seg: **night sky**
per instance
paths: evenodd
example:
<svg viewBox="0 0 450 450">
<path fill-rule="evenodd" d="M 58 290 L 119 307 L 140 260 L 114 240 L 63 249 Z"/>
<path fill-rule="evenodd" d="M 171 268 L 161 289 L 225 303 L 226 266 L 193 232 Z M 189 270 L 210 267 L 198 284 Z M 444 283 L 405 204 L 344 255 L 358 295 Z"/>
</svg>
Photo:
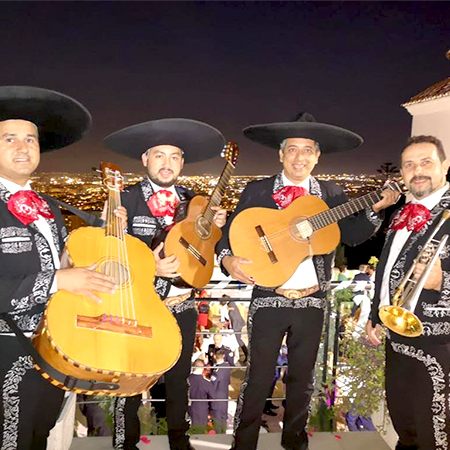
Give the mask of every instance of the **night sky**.
<svg viewBox="0 0 450 450">
<path fill-rule="evenodd" d="M 243 137 L 241 130 L 247 125 L 291 120 L 299 111 L 309 111 L 320 121 L 342 126 L 361 134 L 366 141 L 361 148 L 351 152 L 322 156 L 315 173 L 375 173 L 381 163 L 395 161 L 399 150 L 410 133 L 411 117 L 400 105 L 419 92 L 450 75 L 450 62 L 444 58 L 450 46 L 450 2 L 69 2 L 56 2 L 2 2 L 0 35 L 2 44 L 1 85 L 32 85 L 60 91 L 81 101 L 92 112 L 94 123 L 91 132 L 83 141 L 66 149 L 42 156 L 40 171 L 88 171 L 101 160 L 110 160 L 120 164 L 125 171 L 143 171 L 140 162 L 108 152 L 102 145 L 103 137 L 121 128 L 144 121 L 167 117 L 183 117 L 204 121 L 220 129 L 228 140 L 238 141 L 241 151 L 236 174 L 276 173 L 279 167 L 276 151 L 255 144 Z M 224 163 L 217 159 L 185 167 L 184 174 L 220 173 Z"/>
</svg>

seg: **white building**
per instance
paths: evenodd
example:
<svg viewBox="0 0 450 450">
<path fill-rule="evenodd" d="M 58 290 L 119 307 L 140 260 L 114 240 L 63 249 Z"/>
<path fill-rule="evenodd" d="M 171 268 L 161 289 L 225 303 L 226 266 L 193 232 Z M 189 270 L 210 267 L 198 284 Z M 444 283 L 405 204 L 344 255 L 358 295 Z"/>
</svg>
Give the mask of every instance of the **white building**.
<svg viewBox="0 0 450 450">
<path fill-rule="evenodd" d="M 444 80 L 437 83 L 414 96 L 407 102 L 402 105 L 412 116 L 412 125 L 411 136 L 420 135 L 433 135 L 437 137 L 442 141 L 448 157 L 450 158 L 450 76 Z"/>
</svg>

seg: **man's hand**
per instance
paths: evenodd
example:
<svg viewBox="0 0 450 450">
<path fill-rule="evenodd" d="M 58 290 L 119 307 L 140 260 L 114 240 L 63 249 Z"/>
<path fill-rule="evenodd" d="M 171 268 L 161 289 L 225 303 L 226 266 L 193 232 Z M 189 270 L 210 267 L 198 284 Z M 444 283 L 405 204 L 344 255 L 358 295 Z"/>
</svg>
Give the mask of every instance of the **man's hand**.
<svg viewBox="0 0 450 450">
<path fill-rule="evenodd" d="M 124 206 L 120 206 L 113 210 L 114 215 L 121 220 L 123 228 L 124 230 L 127 226 L 127 219 L 128 221 L 127 215 L 127 211 L 125 207 Z M 104 206 L 101 217 L 102 220 L 106 221 L 107 217 L 108 202 L 106 199 Z"/>
<path fill-rule="evenodd" d="M 220 207 L 212 207 L 211 209 L 215 211 L 216 211 L 216 213 L 213 220 L 215 225 L 220 228 L 224 226 L 226 222 L 227 212 L 225 209 L 221 209 Z"/>
<path fill-rule="evenodd" d="M 84 267 L 61 269 L 56 271 L 56 280 L 58 290 L 66 290 L 72 293 L 88 297 L 97 303 L 101 303 L 101 299 L 94 293 L 94 291 L 112 294 L 115 292 L 115 285 L 112 278 L 101 273 L 95 271 L 96 265 L 88 267 Z"/>
<path fill-rule="evenodd" d="M 382 210 L 397 203 L 398 199 L 399 199 L 401 194 L 400 192 L 389 189 L 386 189 L 382 191 L 381 195 L 382 199 L 378 202 L 373 205 L 372 204 L 372 208 L 375 213 L 379 213 Z"/>
<path fill-rule="evenodd" d="M 244 283 L 252 285 L 254 284 L 254 280 L 242 269 L 241 264 L 250 264 L 253 262 L 245 258 L 234 256 L 226 256 L 222 259 L 222 263 L 225 268 L 234 280 L 240 281 Z"/>
<path fill-rule="evenodd" d="M 372 325 L 372 321 L 368 320 L 366 324 L 366 329 L 367 335 L 369 340 L 372 345 L 377 346 L 381 344 L 382 342 L 380 338 L 381 334 L 381 326 L 380 324 L 376 324 L 374 328 Z"/>
<path fill-rule="evenodd" d="M 440 291 L 442 286 L 443 276 L 442 270 L 441 259 L 438 257 L 432 268 L 426 280 L 424 285 L 424 289 Z M 421 263 L 417 263 L 413 272 L 413 277 L 416 281 L 419 279 L 426 267 L 426 265 Z"/>
<path fill-rule="evenodd" d="M 170 278 L 175 278 L 181 276 L 181 274 L 177 272 L 180 262 L 176 256 L 174 255 L 165 258 L 161 258 L 160 253 L 163 250 L 164 244 L 162 241 L 153 251 L 156 263 L 156 275 L 161 277 Z"/>
</svg>

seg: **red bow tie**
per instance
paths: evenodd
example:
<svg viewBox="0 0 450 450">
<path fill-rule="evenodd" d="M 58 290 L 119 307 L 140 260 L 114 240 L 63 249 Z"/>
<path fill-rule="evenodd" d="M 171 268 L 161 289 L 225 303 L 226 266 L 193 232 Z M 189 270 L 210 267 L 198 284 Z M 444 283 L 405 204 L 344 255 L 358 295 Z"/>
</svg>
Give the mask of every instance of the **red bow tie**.
<svg viewBox="0 0 450 450">
<path fill-rule="evenodd" d="M 162 217 L 167 216 L 174 217 L 176 207 L 179 202 L 178 198 L 175 195 L 172 191 L 162 189 L 153 194 L 147 202 L 147 204 L 153 216 L 158 217 Z"/>
<path fill-rule="evenodd" d="M 54 217 L 47 202 L 36 193 L 30 190 L 22 190 L 24 191 L 19 191 L 9 197 L 7 206 L 9 211 L 24 225 L 28 225 L 37 220 L 41 216 L 47 219 L 53 219 Z"/>
<path fill-rule="evenodd" d="M 272 195 L 272 196 L 276 203 L 284 209 L 288 206 L 298 197 L 302 196 L 309 195 L 309 192 L 305 188 L 297 186 L 287 186 L 282 188 Z"/>
<path fill-rule="evenodd" d="M 417 232 L 421 230 L 431 217 L 430 211 L 424 206 L 420 204 L 407 204 L 394 218 L 391 224 L 390 228 L 394 230 L 398 230 L 402 229 L 406 226 L 408 231 L 412 231 Z"/>
</svg>

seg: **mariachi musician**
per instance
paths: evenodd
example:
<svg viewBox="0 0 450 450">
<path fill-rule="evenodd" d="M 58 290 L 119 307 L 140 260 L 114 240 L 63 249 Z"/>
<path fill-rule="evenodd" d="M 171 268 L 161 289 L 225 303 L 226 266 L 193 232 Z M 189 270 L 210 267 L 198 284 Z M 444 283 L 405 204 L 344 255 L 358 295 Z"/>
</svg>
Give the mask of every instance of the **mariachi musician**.
<svg viewBox="0 0 450 450">
<path fill-rule="evenodd" d="M 174 255 L 163 256 L 164 242 L 156 245 L 154 239 L 174 223 L 175 207 L 181 202 L 180 208 L 193 196 L 193 192 L 175 184 L 184 164 L 205 160 L 220 155 L 224 145 L 224 138 L 218 130 L 204 123 L 192 120 L 172 118 L 150 121 L 125 128 L 105 138 L 105 145 L 112 150 L 134 158 L 141 159 L 147 173 L 143 180 L 127 189 L 122 195 L 122 204 L 126 207 L 128 214 L 128 232 L 143 241 L 154 250 L 157 266 L 155 286 L 157 292 L 175 316 L 182 333 L 182 352 L 180 358 L 174 367 L 165 374 L 168 435 L 171 450 L 192 450 L 187 433 L 189 427 L 186 418 L 188 407 L 188 385 L 187 381 L 190 371 L 197 321 L 193 289 L 180 289 L 173 285 L 172 281 L 181 275 L 177 272 L 179 261 Z M 135 449 L 140 437 L 139 421 L 137 413 L 141 400 L 141 396 L 117 399 L 115 407 L 114 436 L 114 448 L 119 449 Z M 219 228 L 225 224 L 226 210 L 216 208 L 214 222 Z"/>
<path fill-rule="evenodd" d="M 413 289 L 416 305 L 412 311 L 420 322 L 412 321 L 413 327 L 406 321 L 395 318 L 396 326 L 388 330 L 386 346 L 386 393 L 389 410 L 394 427 L 400 437 L 395 450 L 445 450 L 450 448 L 450 259 L 448 240 L 426 279 L 422 291 Z M 401 173 L 403 180 L 411 195 L 411 201 L 393 216 L 376 272 L 375 291 L 371 317 L 366 326 L 370 341 L 375 345 L 380 345 L 381 319 L 382 311 L 390 305 L 396 291 L 402 281 L 414 287 L 424 269 L 424 260 L 416 264 L 414 262 L 432 234 L 436 231 L 435 244 L 450 232 L 450 224 L 448 220 L 439 226 L 444 210 L 450 209 L 450 189 L 446 179 L 449 163 L 441 141 L 433 136 L 414 136 L 408 141 L 401 154 Z M 413 277 L 407 278 L 407 272 L 413 268 Z M 419 327 L 423 329 L 422 334 L 415 332 Z"/>
<path fill-rule="evenodd" d="M 308 445 L 308 436 L 305 430 L 313 386 L 313 371 L 320 339 L 334 253 L 307 258 L 300 264 L 291 278 L 276 290 L 259 286 L 254 286 L 248 318 L 249 347 L 248 366 L 236 410 L 233 450 L 249 450 L 256 449 L 261 419 L 266 400 L 265 396 L 270 390 L 279 350 L 286 332 L 289 357 L 289 374 L 287 378 L 287 397 L 281 446 L 289 450 L 305 450 Z M 362 138 L 354 133 L 338 127 L 316 122 L 312 115 L 303 112 L 296 121 L 250 126 L 243 133 L 250 139 L 278 150 L 282 171 L 275 176 L 250 183 L 244 191 L 235 211 L 224 228 L 223 236 L 217 247 L 219 260 L 225 270 L 235 279 L 248 284 L 255 284 L 245 271 L 245 267 L 252 262 L 231 253 L 228 236 L 230 225 L 236 215 L 245 209 L 253 207 L 280 209 L 287 207 L 290 201 L 300 195 L 313 195 L 323 199 L 330 208 L 348 201 L 342 188 L 332 183 L 318 180 L 310 175 L 322 153 L 355 149 L 362 143 Z M 397 195 L 394 191 L 384 191 L 382 200 L 355 216 L 350 216 L 339 222 L 343 242 L 350 245 L 356 245 L 371 237 L 381 223 L 378 212 L 395 202 Z"/>
<path fill-rule="evenodd" d="M 0 347 L 0 390 L 2 401 L 0 411 L 0 449 L 22 449 L 45 450 L 48 433 L 54 425 L 61 407 L 64 392 L 46 381 L 34 368 L 33 361 L 10 327 L 18 326 L 18 332 L 30 337 L 39 325 L 48 300 L 52 293 L 62 289 L 96 299 L 95 291 L 110 293 L 115 288 L 111 278 L 87 268 L 60 269 L 60 257 L 67 234 L 62 216 L 56 203 L 49 197 L 44 198 L 32 190 L 29 178 L 39 165 L 40 153 L 60 149 L 80 140 L 90 128 L 91 116 L 84 106 L 75 100 L 60 93 L 44 89 L 24 86 L 0 86 Z"/>
</svg>

